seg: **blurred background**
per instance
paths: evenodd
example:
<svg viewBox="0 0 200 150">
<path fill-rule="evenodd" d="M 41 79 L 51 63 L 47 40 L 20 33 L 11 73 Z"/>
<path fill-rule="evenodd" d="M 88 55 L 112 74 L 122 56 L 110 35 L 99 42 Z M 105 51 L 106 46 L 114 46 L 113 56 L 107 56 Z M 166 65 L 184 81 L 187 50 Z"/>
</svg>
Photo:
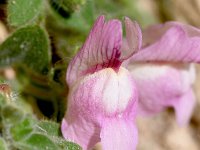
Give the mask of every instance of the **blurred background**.
<svg viewBox="0 0 200 150">
<path fill-rule="evenodd" d="M 64 114 L 66 103 L 65 101 L 68 89 L 65 82 L 65 74 L 68 63 L 77 51 L 80 48 L 97 16 L 104 14 L 107 19 L 112 18 L 117 18 L 122 20 L 124 16 L 127 16 L 134 20 L 137 20 L 140 25 L 143 29 L 152 24 L 161 23 L 171 20 L 178 21 L 198 27 L 200 27 L 200 0 L 49 0 L 44 3 L 43 10 L 40 14 L 39 18 L 36 22 L 36 24 L 41 24 L 49 36 L 51 51 L 51 66 L 49 70 L 48 78 L 42 75 L 34 74 L 30 71 L 26 72 L 19 65 L 16 67 L 12 65 L 4 67 L 0 67 L 0 84 L 7 84 L 9 87 L 13 98 L 18 97 L 23 101 L 25 107 L 40 119 L 48 119 L 53 120 L 59 123 Z M 196 64 L 197 72 L 197 79 L 194 86 L 197 99 L 197 104 L 195 109 L 189 126 L 183 127 L 178 127 L 176 123 L 174 114 L 172 109 L 169 109 L 158 115 L 148 119 L 142 118 L 138 118 L 137 122 L 139 130 L 139 141 L 138 150 L 200 150 L 200 66 Z M 16 31 L 18 27 L 9 23 L 8 15 L 7 0 L 0 0 L 0 45 L 12 33 Z"/>
</svg>

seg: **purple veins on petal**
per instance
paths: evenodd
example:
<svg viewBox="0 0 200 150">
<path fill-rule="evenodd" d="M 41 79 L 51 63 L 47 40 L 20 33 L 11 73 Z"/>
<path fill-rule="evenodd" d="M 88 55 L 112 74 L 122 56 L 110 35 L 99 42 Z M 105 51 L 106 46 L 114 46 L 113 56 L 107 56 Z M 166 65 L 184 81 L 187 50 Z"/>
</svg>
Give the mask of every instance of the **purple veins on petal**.
<svg viewBox="0 0 200 150">
<path fill-rule="evenodd" d="M 81 49 L 72 61 L 69 66 L 67 74 L 67 81 L 69 85 L 75 80 L 80 77 L 86 74 L 95 72 L 96 65 L 98 65 L 102 70 L 104 66 L 109 67 L 108 64 L 112 65 L 114 65 L 110 63 L 115 61 L 114 60 L 119 58 L 115 58 L 115 54 L 116 52 L 119 56 L 120 55 L 120 51 L 122 40 L 122 29 L 121 22 L 117 20 L 111 20 L 107 22 L 104 21 L 104 16 L 100 16 L 97 20 L 87 39 L 85 43 Z"/>
<path fill-rule="evenodd" d="M 86 41 L 83 46 L 78 53 L 74 58 L 69 65 L 67 73 L 67 81 L 69 85 L 73 83 L 76 79 L 89 73 L 93 73 L 98 70 L 111 67 L 112 68 L 118 69 L 123 61 L 132 56 L 134 52 L 138 50 L 140 47 L 142 38 L 141 33 L 139 26 L 136 22 L 131 22 L 131 20 L 126 17 L 125 22 L 125 24 L 129 24 L 126 30 L 127 34 L 127 38 L 137 36 L 137 38 L 132 40 L 127 39 L 127 40 L 129 44 L 127 49 L 122 49 L 122 25 L 120 21 L 115 19 L 111 20 L 107 22 L 104 21 L 104 16 L 100 16 L 97 20 L 92 29 Z M 131 26 L 132 28 L 129 27 Z"/>
</svg>

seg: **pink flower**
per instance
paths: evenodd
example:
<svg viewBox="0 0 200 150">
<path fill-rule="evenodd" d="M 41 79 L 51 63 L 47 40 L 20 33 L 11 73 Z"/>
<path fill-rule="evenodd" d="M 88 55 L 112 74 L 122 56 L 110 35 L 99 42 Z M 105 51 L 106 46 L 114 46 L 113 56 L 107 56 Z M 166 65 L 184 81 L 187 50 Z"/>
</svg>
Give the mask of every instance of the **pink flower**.
<svg viewBox="0 0 200 150">
<path fill-rule="evenodd" d="M 125 18 L 125 24 L 127 36 L 128 49 L 123 49 L 122 40 L 122 26 L 120 20 L 111 20 L 107 22 L 104 22 L 104 16 L 100 16 L 97 20 L 88 37 L 85 43 L 79 52 L 73 59 L 69 65 L 67 72 L 67 82 L 69 86 L 68 105 L 67 111 L 65 116 L 63 119 L 61 128 L 63 136 L 68 140 L 80 144 L 85 149 L 91 149 L 97 142 L 101 141 L 104 150 L 124 150 L 135 149 L 137 142 L 137 130 L 135 126 L 134 120 L 136 113 L 137 100 L 138 98 L 134 82 L 129 71 L 121 66 L 122 62 L 132 56 L 141 46 L 141 31 L 137 23 Z"/>
<path fill-rule="evenodd" d="M 162 25 L 156 25 L 149 28 L 145 31 L 143 35 L 144 39 L 143 44 L 143 48 L 130 59 L 129 62 L 128 68 L 135 80 L 139 93 L 139 114 L 146 115 L 150 115 L 155 114 L 161 111 L 167 107 L 173 107 L 175 110 L 177 121 L 179 125 L 184 125 L 188 123 L 192 114 L 193 109 L 195 104 L 195 99 L 194 94 L 192 89 L 192 85 L 195 79 L 195 69 L 192 63 L 200 63 L 200 30 L 190 26 L 179 23 L 173 22 L 169 22 Z"/>
</svg>

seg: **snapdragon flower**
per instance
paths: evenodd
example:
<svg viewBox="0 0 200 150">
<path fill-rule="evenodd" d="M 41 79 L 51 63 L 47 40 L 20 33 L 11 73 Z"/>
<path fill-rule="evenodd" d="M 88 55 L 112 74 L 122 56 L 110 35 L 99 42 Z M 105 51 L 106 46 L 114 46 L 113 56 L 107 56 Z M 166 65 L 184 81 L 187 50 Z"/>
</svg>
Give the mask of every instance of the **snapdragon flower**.
<svg viewBox="0 0 200 150">
<path fill-rule="evenodd" d="M 193 109 L 195 105 L 195 97 L 192 89 L 192 85 L 195 80 L 195 72 L 194 63 L 200 63 L 200 30 L 197 29 L 191 26 L 175 22 L 167 22 L 167 23 L 150 27 L 144 32 L 143 37 L 143 45 L 141 50 L 136 54 L 132 56 L 129 60 L 128 68 L 135 80 L 139 93 L 138 114 L 147 116 L 155 114 L 162 111 L 167 107 L 174 107 L 177 121 L 180 126 L 185 125 L 188 123 L 191 117 Z"/>
<path fill-rule="evenodd" d="M 135 84 L 129 71 L 121 66 L 122 62 L 130 57 L 140 49 L 142 37 L 140 27 L 136 22 L 132 22 L 129 18 L 125 18 L 126 36 L 126 42 L 128 45 L 128 49 L 123 48 L 124 43 L 122 39 L 122 26 L 120 21 L 115 19 L 105 22 L 104 20 L 104 16 L 100 16 L 94 25 L 84 45 L 70 63 L 67 72 L 67 76 L 66 78 L 69 89 L 67 111 L 62 121 L 61 130 L 65 139 L 79 144 L 84 150 L 92 148 L 97 142 L 101 142 L 102 146 L 104 150 L 124 150 L 135 149 L 137 142 L 137 129 L 134 122 L 136 114 L 137 101 L 138 97 L 136 87 L 135 89 Z"/>
</svg>

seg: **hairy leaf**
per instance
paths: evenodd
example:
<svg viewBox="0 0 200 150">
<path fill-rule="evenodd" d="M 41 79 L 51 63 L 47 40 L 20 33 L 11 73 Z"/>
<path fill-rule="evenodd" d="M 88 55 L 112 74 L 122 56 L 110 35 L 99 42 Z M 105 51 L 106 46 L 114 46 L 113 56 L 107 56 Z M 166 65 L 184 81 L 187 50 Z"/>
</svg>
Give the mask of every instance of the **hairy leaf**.
<svg viewBox="0 0 200 150">
<path fill-rule="evenodd" d="M 0 150 L 8 150 L 6 143 L 4 139 L 0 137 Z"/>
<path fill-rule="evenodd" d="M 59 147 L 55 144 L 54 144 L 52 140 L 50 140 L 47 136 L 40 134 L 32 134 L 30 137 L 21 143 L 20 149 L 33 150 L 40 150 L 38 149 L 45 150 L 59 150 Z"/>
<path fill-rule="evenodd" d="M 8 21 L 11 25 L 16 26 L 20 26 L 28 23 L 35 20 L 38 16 L 39 15 L 43 4 L 43 0 L 9 0 L 8 3 Z"/>
<path fill-rule="evenodd" d="M 44 30 L 38 26 L 27 26 L 29 27 L 22 28 L 13 33 L 7 40 L 0 45 L 0 67 L 10 66 L 11 65 L 15 65 L 26 66 L 26 68 L 30 69 L 38 73 L 45 74 L 46 74 L 49 69 L 50 62 L 51 58 L 50 59 L 49 41 L 47 36 Z"/>
</svg>

